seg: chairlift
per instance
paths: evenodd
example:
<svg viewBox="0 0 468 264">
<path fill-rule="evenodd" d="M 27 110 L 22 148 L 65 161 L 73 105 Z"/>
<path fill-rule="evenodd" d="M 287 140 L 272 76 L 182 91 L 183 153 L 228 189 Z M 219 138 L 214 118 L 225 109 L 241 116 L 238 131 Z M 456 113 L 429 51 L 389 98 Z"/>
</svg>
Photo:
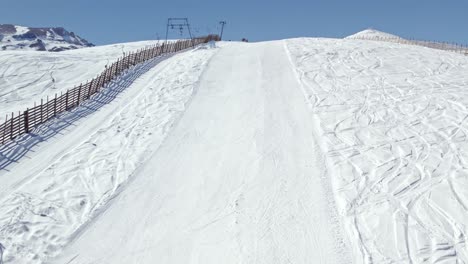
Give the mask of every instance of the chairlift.
<svg viewBox="0 0 468 264">
<path fill-rule="evenodd" d="M 184 33 L 184 27 L 186 28 L 190 37 L 191 40 L 193 36 L 192 35 L 189 23 L 187 18 L 168 18 L 168 20 L 166 30 L 166 40 L 167 40 L 169 32 L 169 30 L 179 30 L 180 36 L 182 37 Z"/>
</svg>

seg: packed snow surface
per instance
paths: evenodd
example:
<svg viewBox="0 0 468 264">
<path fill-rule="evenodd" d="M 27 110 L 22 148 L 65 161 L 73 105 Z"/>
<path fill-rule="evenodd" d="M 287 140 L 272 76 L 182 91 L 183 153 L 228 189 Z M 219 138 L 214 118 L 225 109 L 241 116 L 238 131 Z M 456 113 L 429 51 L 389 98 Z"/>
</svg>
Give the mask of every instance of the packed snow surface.
<svg viewBox="0 0 468 264">
<path fill-rule="evenodd" d="M 468 122 L 468 57 L 458 54 L 419 47 L 382 42 L 352 40 L 296 39 L 287 42 L 306 96 L 320 125 L 321 138 L 335 192 L 337 204 L 353 248 L 355 263 L 468 263 L 468 246 L 466 242 L 468 233 Z"/>
<path fill-rule="evenodd" d="M 468 263 L 467 229 L 468 217 L 467 128 L 468 106 L 468 58 L 462 55 L 414 46 L 350 39 L 294 39 L 259 43 L 220 42 L 171 56 L 154 59 L 129 71 L 97 97 L 13 144 L 0 148 L 0 158 L 5 160 L 30 147 L 26 155 L 0 170 L 0 251 L 5 263 L 155 263 L 267 263 Z M 102 70 L 107 60 L 121 54 L 116 49 L 94 48 L 95 54 L 80 53 L 69 68 L 93 78 L 91 67 L 93 62 Z M 31 85 L 7 107 L 20 108 L 39 94 L 49 94 L 56 90 L 38 85 L 29 76 Z M 23 142 L 50 132 L 61 132 L 31 147 Z M 11 60 L 10 73 L 25 67 L 20 58 Z M 53 76 L 71 76 L 70 70 L 64 69 Z M 73 125 L 58 129 L 71 119 Z M 82 65 L 81 57 L 91 61 Z"/>
<path fill-rule="evenodd" d="M 212 59 L 201 78 L 196 94 L 178 124 L 157 152 L 135 172 L 134 180 L 85 231 L 81 233 L 56 263 L 93 263 L 102 260 L 112 263 L 169 263 L 264 263 L 306 263 L 313 259 L 315 263 L 345 263 L 338 224 L 331 221 L 336 220 L 326 169 L 318 144 L 314 136 L 314 121 L 308 117 L 310 113 L 284 47 L 284 41 L 248 45 L 235 43 L 223 47 Z"/>
</svg>

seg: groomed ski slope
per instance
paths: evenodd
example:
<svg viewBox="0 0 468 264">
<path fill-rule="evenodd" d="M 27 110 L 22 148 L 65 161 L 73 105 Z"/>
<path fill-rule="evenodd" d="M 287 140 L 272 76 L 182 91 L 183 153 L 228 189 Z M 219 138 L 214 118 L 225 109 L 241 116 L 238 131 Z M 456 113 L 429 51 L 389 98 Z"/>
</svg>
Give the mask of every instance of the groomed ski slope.
<svg viewBox="0 0 468 264">
<path fill-rule="evenodd" d="M 309 118 L 310 112 L 286 53 L 283 41 L 247 45 L 238 43 L 225 46 L 214 57 L 202 77 L 198 90 L 182 118 L 155 154 L 135 172 L 134 179 L 121 194 L 112 201 L 109 207 L 78 235 L 57 263 L 155 263 L 235 263 L 344 263 L 348 261 L 334 210 L 327 171 L 318 144 L 315 140 L 313 119 Z"/>
<path fill-rule="evenodd" d="M 4 263 L 367 263 L 468 263 L 468 251 L 466 240 L 468 217 L 468 178 L 466 160 L 467 152 L 468 58 L 462 55 L 420 47 L 373 41 L 305 38 L 252 44 L 223 42 L 150 62 L 127 75 L 143 74 L 106 106 L 82 118 L 58 135 L 36 146 L 23 158 L 0 172 L 0 242 L 5 248 Z"/>
</svg>

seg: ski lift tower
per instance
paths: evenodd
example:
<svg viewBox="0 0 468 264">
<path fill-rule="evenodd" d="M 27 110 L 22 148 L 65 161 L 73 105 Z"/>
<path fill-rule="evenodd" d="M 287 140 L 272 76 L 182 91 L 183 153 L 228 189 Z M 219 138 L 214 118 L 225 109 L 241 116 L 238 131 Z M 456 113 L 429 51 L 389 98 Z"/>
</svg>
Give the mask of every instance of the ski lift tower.
<svg viewBox="0 0 468 264">
<path fill-rule="evenodd" d="M 222 40 L 223 35 L 224 27 L 227 23 L 226 21 L 220 21 L 219 24 L 221 24 L 221 28 L 220 39 Z"/>
<path fill-rule="evenodd" d="M 188 18 L 168 18 L 166 32 L 166 41 L 167 43 L 168 37 L 169 29 L 174 30 L 179 30 L 181 35 L 183 34 L 184 27 L 185 28 L 186 28 L 189 34 L 190 39 L 193 40 L 193 37 L 191 33 L 190 26 L 189 21 L 188 23 Z"/>
</svg>

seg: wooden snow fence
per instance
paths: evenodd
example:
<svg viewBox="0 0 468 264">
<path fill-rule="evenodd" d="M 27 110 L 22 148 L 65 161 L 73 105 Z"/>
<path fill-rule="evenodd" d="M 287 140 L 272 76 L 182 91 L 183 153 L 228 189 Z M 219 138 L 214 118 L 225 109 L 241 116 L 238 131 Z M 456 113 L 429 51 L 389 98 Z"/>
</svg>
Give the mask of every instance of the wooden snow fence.
<svg viewBox="0 0 468 264">
<path fill-rule="evenodd" d="M 46 100 L 41 99 L 39 105 L 29 108 L 22 112 L 15 113 L 11 112 L 11 116 L 7 115 L 4 123 L 0 125 L 0 145 L 5 143 L 23 134 L 28 133 L 35 127 L 44 123 L 62 113 L 71 110 L 90 98 L 108 84 L 112 80 L 117 77 L 126 70 L 136 65 L 162 55 L 176 52 L 195 47 L 195 46 L 212 41 L 220 41 L 219 36 L 215 35 L 209 35 L 204 37 L 200 37 L 192 39 L 154 45 L 125 55 L 109 66 L 98 76 L 84 84 L 77 86 L 58 96 L 56 93 L 54 98 L 46 98 Z"/>
<path fill-rule="evenodd" d="M 468 45 L 464 44 L 461 44 L 453 42 L 444 42 L 432 41 L 420 40 L 409 38 L 411 39 L 406 39 L 398 37 L 392 37 L 370 36 L 356 36 L 349 39 L 369 40 L 374 41 L 380 41 L 396 43 L 401 44 L 421 46 L 425 47 L 453 52 L 465 55 L 468 55 Z"/>
</svg>

